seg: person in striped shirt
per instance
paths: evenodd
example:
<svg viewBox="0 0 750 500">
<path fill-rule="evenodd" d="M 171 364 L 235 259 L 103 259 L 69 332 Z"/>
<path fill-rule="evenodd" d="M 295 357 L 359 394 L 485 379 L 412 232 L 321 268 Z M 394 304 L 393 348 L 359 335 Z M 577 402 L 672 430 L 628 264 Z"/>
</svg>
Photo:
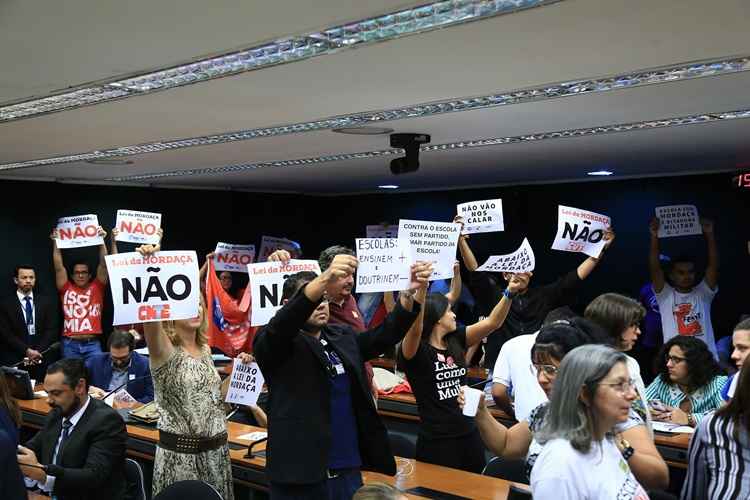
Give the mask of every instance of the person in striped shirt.
<svg viewBox="0 0 750 500">
<path fill-rule="evenodd" d="M 681 496 L 682 500 L 726 500 L 750 498 L 750 356 L 743 363 L 743 368 L 738 375 L 739 379 L 736 393 L 727 405 L 702 420 L 692 438 L 689 449 L 689 465 Z"/>
<path fill-rule="evenodd" d="M 721 373 L 721 369 L 705 343 L 693 337 L 679 336 L 671 339 L 663 346 L 660 355 L 661 365 L 659 374 L 646 390 L 646 396 L 650 403 L 653 420 L 695 427 L 706 414 L 722 406 L 721 390 L 728 378 Z"/>
</svg>

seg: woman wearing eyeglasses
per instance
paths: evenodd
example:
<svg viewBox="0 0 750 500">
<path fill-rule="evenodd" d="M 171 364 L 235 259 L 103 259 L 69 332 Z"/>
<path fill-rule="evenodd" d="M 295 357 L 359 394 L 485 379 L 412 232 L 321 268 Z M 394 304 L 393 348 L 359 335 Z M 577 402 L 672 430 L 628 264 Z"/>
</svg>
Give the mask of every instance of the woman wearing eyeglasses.
<svg viewBox="0 0 750 500">
<path fill-rule="evenodd" d="M 637 396 L 627 366 L 625 355 L 609 347 L 600 345 L 587 345 L 576 348 L 567 355 L 559 367 L 544 424 L 535 436 L 543 447 L 533 466 L 530 482 L 533 498 L 562 500 L 585 499 L 590 500 L 633 499 L 648 499 L 647 494 L 629 465 L 627 453 L 623 452 L 615 442 L 616 426 L 627 422 L 632 411 L 631 405 Z"/>
<path fill-rule="evenodd" d="M 694 337 L 678 336 L 669 340 L 662 348 L 659 358 L 661 362 L 659 374 L 646 390 L 652 414 L 654 420 L 695 427 L 706 414 L 722 406 L 721 390 L 728 378 L 721 374 L 721 369 L 705 343 Z"/>
<path fill-rule="evenodd" d="M 567 354 L 576 348 L 588 344 L 609 344 L 610 340 L 605 332 L 595 324 L 582 318 L 574 318 L 570 320 L 555 322 L 542 328 L 532 349 L 532 360 L 538 383 L 547 396 L 551 397 L 560 365 Z M 480 400 L 476 422 L 484 442 L 489 449 L 498 456 L 508 459 L 526 459 L 526 473 L 529 475 L 542 446 L 534 437 L 543 428 L 550 403 L 544 403 L 533 410 L 527 419 L 507 428 L 496 420 Z M 615 428 L 617 438 L 615 442 L 639 481 L 648 488 L 659 489 L 666 488 L 669 478 L 668 467 L 656 448 L 643 420 L 632 410 L 625 421 L 618 422 Z"/>
</svg>

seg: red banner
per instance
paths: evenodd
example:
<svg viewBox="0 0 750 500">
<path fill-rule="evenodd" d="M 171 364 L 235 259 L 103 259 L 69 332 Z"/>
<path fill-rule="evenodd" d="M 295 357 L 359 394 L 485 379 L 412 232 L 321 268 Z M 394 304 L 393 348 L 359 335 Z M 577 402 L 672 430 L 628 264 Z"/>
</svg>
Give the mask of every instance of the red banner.
<svg viewBox="0 0 750 500">
<path fill-rule="evenodd" d="M 208 310 L 208 327 L 207 334 L 209 345 L 221 349 L 228 357 L 235 357 L 240 352 L 252 352 L 252 342 L 257 328 L 250 326 L 250 287 L 247 287 L 239 303 L 226 291 L 222 287 L 214 269 L 213 263 L 209 259 L 206 287 L 206 299 Z"/>
</svg>

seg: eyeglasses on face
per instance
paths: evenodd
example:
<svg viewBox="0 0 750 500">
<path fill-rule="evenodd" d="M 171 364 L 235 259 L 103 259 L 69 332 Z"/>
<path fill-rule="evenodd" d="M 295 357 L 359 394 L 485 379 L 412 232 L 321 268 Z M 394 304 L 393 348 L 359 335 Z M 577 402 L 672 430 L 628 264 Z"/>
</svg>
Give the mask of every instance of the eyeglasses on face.
<svg viewBox="0 0 750 500">
<path fill-rule="evenodd" d="M 665 355 L 665 360 L 667 363 L 671 361 L 675 365 L 680 363 L 687 360 L 685 359 L 687 358 L 677 356 L 669 355 Z"/>
<path fill-rule="evenodd" d="M 627 380 L 618 382 L 610 383 L 600 383 L 599 385 L 607 386 L 611 387 L 616 391 L 621 394 L 626 394 L 630 389 L 635 389 L 636 385 L 635 384 L 635 380 L 631 378 Z"/>
<path fill-rule="evenodd" d="M 532 373 L 538 374 L 539 373 L 544 373 L 548 377 L 555 377 L 560 369 L 554 365 L 548 364 L 542 364 L 534 363 L 531 365 L 532 369 Z"/>
</svg>

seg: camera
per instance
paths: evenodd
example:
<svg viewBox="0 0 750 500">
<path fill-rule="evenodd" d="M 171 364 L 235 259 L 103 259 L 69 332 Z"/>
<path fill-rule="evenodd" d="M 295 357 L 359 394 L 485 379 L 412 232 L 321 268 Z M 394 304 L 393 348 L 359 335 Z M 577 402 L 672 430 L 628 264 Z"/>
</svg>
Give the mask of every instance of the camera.
<svg viewBox="0 0 750 500">
<path fill-rule="evenodd" d="M 396 148 L 401 148 L 405 150 L 406 156 L 397 158 L 390 162 L 390 167 L 391 171 L 394 175 L 398 175 L 406 173 L 416 172 L 419 167 L 419 150 L 421 145 L 429 143 L 431 139 L 430 135 L 425 134 L 407 133 L 396 133 L 390 135 L 390 146 Z"/>
</svg>

